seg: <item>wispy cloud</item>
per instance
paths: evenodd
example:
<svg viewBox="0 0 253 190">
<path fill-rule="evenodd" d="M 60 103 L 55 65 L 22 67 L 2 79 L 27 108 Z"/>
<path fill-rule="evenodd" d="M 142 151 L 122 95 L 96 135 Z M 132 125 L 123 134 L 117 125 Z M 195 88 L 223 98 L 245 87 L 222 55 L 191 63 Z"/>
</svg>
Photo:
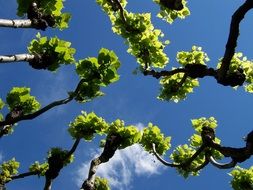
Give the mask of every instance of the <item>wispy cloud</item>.
<svg viewBox="0 0 253 190">
<path fill-rule="evenodd" d="M 130 147 L 128 147 L 122 150 L 118 150 L 109 162 L 100 165 L 97 172 L 97 176 L 103 177 L 109 180 L 110 186 L 114 189 L 120 190 L 131 189 L 130 185 L 134 178 L 134 177 L 143 175 L 148 176 L 158 174 L 166 168 L 158 162 L 154 160 L 156 160 L 154 156 L 146 152 L 140 145 L 137 144 Z M 90 163 L 90 161 L 81 164 L 83 165 L 78 169 L 77 174 L 78 175 L 77 180 L 77 184 L 79 188 L 85 178 L 87 177 Z M 95 155 L 93 158 L 99 155 L 99 150 L 94 151 L 94 150 L 90 152 Z"/>
<path fill-rule="evenodd" d="M 0 162 L 4 161 L 3 160 L 3 155 L 1 151 L 0 153 Z"/>
</svg>

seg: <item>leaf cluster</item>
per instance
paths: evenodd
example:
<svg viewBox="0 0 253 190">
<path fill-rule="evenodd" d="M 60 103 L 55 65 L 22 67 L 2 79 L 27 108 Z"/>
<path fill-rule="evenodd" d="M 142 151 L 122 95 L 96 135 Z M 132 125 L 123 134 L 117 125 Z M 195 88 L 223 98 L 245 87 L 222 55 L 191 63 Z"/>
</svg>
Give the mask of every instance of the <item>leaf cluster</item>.
<svg viewBox="0 0 253 190">
<path fill-rule="evenodd" d="M 176 164 L 184 164 L 187 160 L 191 158 L 192 156 L 203 143 L 200 134 L 202 130 L 203 127 L 210 127 L 214 129 L 217 127 L 217 121 L 212 117 L 208 118 L 200 117 L 202 118 L 194 119 L 192 121 L 192 126 L 195 130 L 195 134 L 192 135 L 189 140 L 189 146 L 188 144 L 180 145 L 176 148 L 170 156 L 170 157 L 174 162 Z M 190 175 L 194 176 L 199 175 L 200 171 L 195 169 L 197 168 L 203 164 L 205 160 L 204 153 L 205 152 L 201 152 L 191 163 L 184 167 L 178 167 L 176 168 L 179 174 L 186 178 L 190 176 Z M 216 159 L 220 159 L 223 157 L 222 154 L 215 150 L 209 148 L 208 150 L 211 155 Z M 217 138 L 214 139 L 215 143 L 220 144 L 220 140 Z"/>
<path fill-rule="evenodd" d="M 135 13 L 119 10 L 114 12 L 111 6 L 107 1 L 103 1 L 97 0 L 97 2 L 108 15 L 112 23 L 112 28 L 113 32 L 121 36 L 126 39 L 126 42 L 129 46 L 128 52 L 133 55 L 137 58 L 137 62 L 143 67 L 147 64 L 154 67 L 161 68 L 165 67 L 169 60 L 165 53 L 163 52 L 165 47 L 164 43 L 160 41 L 160 38 L 163 37 L 163 33 L 159 30 L 154 28 L 151 21 L 151 14 L 147 13 L 139 14 L 141 13 Z M 120 2 L 124 8 L 124 3 Z"/>
<path fill-rule="evenodd" d="M 230 172 L 230 174 L 233 178 L 230 183 L 234 190 L 249 190 L 253 188 L 253 167 L 251 167 L 248 169 L 240 168 L 242 167 L 236 166 L 235 169 Z"/>
<path fill-rule="evenodd" d="M 48 153 L 48 157 L 47 155 L 48 160 L 51 158 L 58 158 L 60 163 L 60 161 L 62 161 L 64 166 L 65 166 L 73 162 L 74 161 L 74 157 L 73 153 L 72 155 L 68 157 L 68 152 L 70 151 L 66 150 L 61 149 L 63 148 L 56 147 L 55 148 L 51 148 L 51 149 Z M 46 165 L 42 166 L 45 167 L 46 167 Z"/>
<path fill-rule="evenodd" d="M 49 39 L 46 37 L 42 37 L 39 32 L 36 37 L 37 37 L 37 39 L 33 39 L 29 45 L 28 48 L 29 53 L 40 57 L 39 63 L 38 61 L 37 63 L 35 59 L 35 63 L 30 63 L 32 67 L 37 68 L 47 69 L 50 71 L 56 71 L 60 66 L 60 64 L 69 64 L 74 63 L 75 60 L 73 56 L 74 56 L 76 50 L 74 48 L 70 47 L 71 43 L 67 41 L 62 40 L 56 37 L 54 37 Z"/>
<path fill-rule="evenodd" d="M 92 57 L 81 60 L 77 63 L 76 64 L 76 71 L 79 76 L 83 81 L 83 82 L 80 87 L 80 90 L 75 99 L 78 101 L 83 102 L 89 101 L 95 97 L 101 96 L 104 94 L 100 91 L 100 87 L 105 87 L 112 83 L 116 82 L 119 78 L 117 71 L 120 67 L 120 63 L 118 58 L 114 52 L 104 48 L 102 48 L 99 52 L 98 57 Z"/>
<path fill-rule="evenodd" d="M 49 167 L 48 163 L 46 162 L 40 164 L 38 161 L 36 161 L 29 167 L 29 171 L 31 172 L 35 172 L 38 173 L 38 176 L 45 176 L 45 174 Z"/>
<path fill-rule="evenodd" d="M 19 167 L 19 162 L 17 162 L 14 158 L 8 161 L 3 162 L 0 166 L 0 184 L 5 184 L 7 182 L 12 180 L 12 176 L 18 173 L 18 170 L 17 170 Z"/>
<path fill-rule="evenodd" d="M 7 94 L 6 101 L 8 105 L 11 112 L 14 111 L 22 111 L 23 115 L 32 113 L 36 111 L 40 108 L 40 104 L 36 99 L 35 97 L 30 95 L 30 88 L 24 87 L 13 87 L 11 91 Z"/>
<path fill-rule="evenodd" d="M 171 137 L 165 137 L 163 133 L 161 133 L 161 131 L 158 126 L 154 125 L 151 123 L 149 123 L 147 127 L 143 129 L 142 139 L 141 139 L 140 143 L 144 148 L 147 151 L 151 153 L 153 152 L 153 144 L 155 144 L 157 153 L 160 155 L 162 155 L 171 147 L 170 140 L 171 142 Z"/>
<path fill-rule="evenodd" d="M 198 79 L 192 79 L 188 77 L 185 78 L 185 74 L 183 73 L 178 73 L 171 76 L 167 76 L 162 78 L 160 81 L 161 86 L 160 91 L 160 95 L 159 93 L 158 99 L 169 101 L 173 101 L 177 103 L 178 102 L 185 99 L 189 93 L 193 93 L 193 89 L 199 85 Z"/>
<path fill-rule="evenodd" d="M 253 93 L 253 64 L 251 60 L 248 60 L 246 56 L 243 56 L 243 53 L 239 52 L 235 53 L 231 60 L 231 63 L 229 69 L 228 74 L 238 72 L 242 72 L 245 74 L 246 78 L 245 82 L 246 84 L 244 85 L 245 91 L 250 92 L 248 93 Z M 222 59 L 220 59 L 220 61 L 218 64 L 218 68 L 220 67 Z"/>
<path fill-rule="evenodd" d="M 51 1 L 45 0 L 17 0 L 18 6 L 17 11 L 17 15 L 21 17 L 25 16 L 28 12 L 30 7 L 31 7 L 32 3 L 36 3 L 38 7 L 39 11 L 42 15 L 48 16 L 48 15 L 53 17 L 55 22 L 54 27 L 61 29 L 69 28 L 68 27 L 68 23 L 71 17 L 72 16 L 68 13 L 63 13 L 62 10 L 64 7 L 63 3 L 64 3 L 65 0 L 49 0 Z"/>
<path fill-rule="evenodd" d="M 123 149 L 134 144 L 139 142 L 141 138 L 141 132 L 134 126 L 125 126 L 124 121 L 117 119 L 117 120 L 111 123 L 109 128 L 108 129 L 108 136 L 115 134 L 119 135 L 121 138 L 122 139 L 120 144 L 119 149 Z"/>
<path fill-rule="evenodd" d="M 174 10 L 162 3 L 162 0 L 152 0 L 156 3 L 160 5 L 160 11 L 157 16 L 167 22 L 171 24 L 178 18 L 183 19 L 190 15 L 190 11 L 188 7 L 186 6 L 187 2 L 186 0 L 181 0 L 182 6 L 183 4 L 183 9 L 179 10 Z"/>
<path fill-rule="evenodd" d="M 82 138 L 87 141 L 91 141 L 94 138 L 95 134 L 103 135 L 104 134 L 107 132 L 109 126 L 103 118 L 97 116 L 94 112 L 88 113 L 82 111 L 81 115 L 77 116 L 74 121 L 70 123 L 68 131 L 73 138 L 78 139 Z"/>
<path fill-rule="evenodd" d="M 110 189 L 107 179 L 98 177 L 97 175 L 95 178 L 95 180 L 94 189 L 97 190 L 110 190 Z"/>
</svg>

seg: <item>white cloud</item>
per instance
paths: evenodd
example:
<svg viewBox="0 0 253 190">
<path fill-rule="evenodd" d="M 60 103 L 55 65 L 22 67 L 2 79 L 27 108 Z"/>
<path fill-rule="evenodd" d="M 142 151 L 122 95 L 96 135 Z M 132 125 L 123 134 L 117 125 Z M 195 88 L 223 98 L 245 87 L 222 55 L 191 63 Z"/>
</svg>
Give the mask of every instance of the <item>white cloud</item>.
<svg viewBox="0 0 253 190">
<path fill-rule="evenodd" d="M 134 177 L 143 175 L 148 176 L 160 173 L 165 168 L 160 162 L 156 161 L 156 158 L 152 155 L 143 150 L 141 146 L 137 144 L 126 148 L 122 150 L 117 150 L 113 158 L 106 163 L 101 164 L 98 168 L 97 173 L 98 176 L 103 177 L 109 180 L 110 185 L 112 189 L 119 190 L 131 189 L 130 185 Z M 87 178 L 88 173 L 89 169 L 90 161 L 82 164 L 82 166 L 78 169 L 77 173 L 78 177 L 77 183 L 80 188 L 81 183 L 82 185 L 83 180 Z M 93 158 L 99 155 L 99 151 L 96 151 L 96 155 Z M 94 156 L 94 149 L 92 153 Z"/>
<path fill-rule="evenodd" d="M 0 162 L 4 161 L 3 160 L 3 155 L 0 151 Z"/>
</svg>

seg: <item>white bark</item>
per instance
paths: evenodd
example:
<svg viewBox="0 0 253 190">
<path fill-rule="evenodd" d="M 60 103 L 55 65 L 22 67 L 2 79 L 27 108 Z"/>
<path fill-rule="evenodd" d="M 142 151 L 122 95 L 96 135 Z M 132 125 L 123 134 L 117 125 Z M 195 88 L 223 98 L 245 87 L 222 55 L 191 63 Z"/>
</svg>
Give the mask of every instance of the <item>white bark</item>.
<svg viewBox="0 0 253 190">
<path fill-rule="evenodd" d="M 34 55 L 28 54 L 17 54 L 15 55 L 0 55 L 0 63 L 15 62 L 21 62 L 23 61 L 28 62 L 34 59 L 35 57 Z"/>
<path fill-rule="evenodd" d="M 14 20 L 4 19 L 0 19 L 0 27 L 6 27 L 21 28 L 32 28 L 32 21 L 29 19 L 20 19 Z"/>
</svg>

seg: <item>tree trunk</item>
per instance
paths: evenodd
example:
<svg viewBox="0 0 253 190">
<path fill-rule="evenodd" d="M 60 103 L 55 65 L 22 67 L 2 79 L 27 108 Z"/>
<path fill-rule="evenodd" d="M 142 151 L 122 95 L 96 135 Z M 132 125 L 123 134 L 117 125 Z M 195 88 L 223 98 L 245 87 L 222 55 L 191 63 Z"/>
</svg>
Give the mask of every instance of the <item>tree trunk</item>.
<svg viewBox="0 0 253 190">
<path fill-rule="evenodd" d="M 16 20 L 4 19 L 0 19 L 0 27 L 5 27 L 20 28 L 33 28 L 32 25 L 32 21 L 29 19 L 16 19 L 18 20 L 14 19 Z"/>
</svg>

